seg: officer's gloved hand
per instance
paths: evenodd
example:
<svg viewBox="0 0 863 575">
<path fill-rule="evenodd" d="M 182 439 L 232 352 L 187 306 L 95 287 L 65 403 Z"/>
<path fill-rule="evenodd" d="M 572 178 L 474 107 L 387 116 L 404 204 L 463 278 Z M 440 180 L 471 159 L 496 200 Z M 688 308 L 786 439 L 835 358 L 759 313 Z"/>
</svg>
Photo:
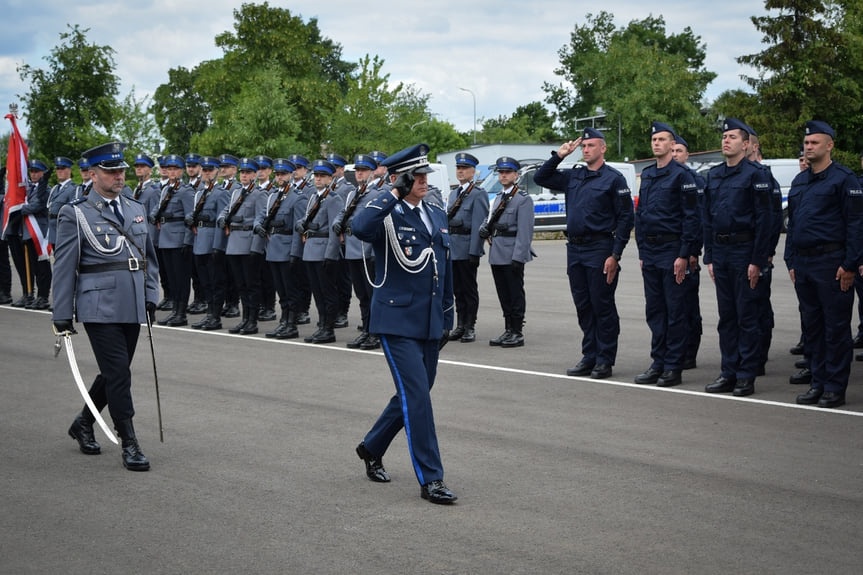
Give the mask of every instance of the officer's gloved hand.
<svg viewBox="0 0 863 575">
<path fill-rule="evenodd" d="M 50 177 L 53 172 L 53 168 L 48 168 L 43 174 L 42 178 L 39 181 L 37 185 L 37 190 L 41 193 L 46 193 L 48 188 L 48 184 Z"/>
<path fill-rule="evenodd" d="M 152 215 L 148 215 L 148 221 L 151 225 L 155 225 L 157 221 L 155 216 L 151 214 Z"/>
<path fill-rule="evenodd" d="M 443 349 L 446 344 L 448 343 L 450 334 L 450 330 L 444 329 L 443 332 L 442 337 L 439 342 L 439 351 Z"/>
<path fill-rule="evenodd" d="M 472 265 L 479 265 L 480 261 L 480 256 L 473 255 L 469 255 L 469 260 Z"/>
<path fill-rule="evenodd" d="M 194 227 L 194 219 L 192 214 L 187 214 L 184 219 L 184 223 L 185 227 L 190 228 Z"/>
<path fill-rule="evenodd" d="M 514 272 L 522 272 L 524 268 L 524 262 L 517 261 L 513 260 L 511 263 L 511 267 Z"/>
<path fill-rule="evenodd" d="M 332 226 L 332 230 L 336 235 L 340 235 L 344 232 L 342 224 L 340 221 L 336 221 Z"/>
<path fill-rule="evenodd" d="M 74 327 L 72 319 L 66 320 L 53 320 L 53 327 L 57 334 L 63 334 L 67 332 L 71 334 L 76 334 L 77 332 Z"/>
<path fill-rule="evenodd" d="M 402 199 L 408 195 L 413 187 L 415 179 L 412 173 L 406 172 L 399 175 L 393 187 L 396 191 L 400 199 Z"/>
<path fill-rule="evenodd" d="M 263 226 L 259 224 L 254 227 L 254 233 L 261 237 L 261 238 L 265 238 L 267 237 L 267 233 L 264 227 Z"/>
<path fill-rule="evenodd" d="M 152 326 L 155 322 L 156 303 L 149 301 L 148 300 L 145 304 L 146 311 L 148 316 L 149 322 Z"/>
<path fill-rule="evenodd" d="M 478 231 L 479 236 L 483 239 L 485 239 L 489 238 L 491 234 L 489 229 L 486 223 L 483 223 L 480 227 Z"/>
<path fill-rule="evenodd" d="M 217 227 L 220 228 L 220 229 L 225 227 L 226 225 L 226 219 L 222 217 L 219 217 L 217 220 Z"/>
<path fill-rule="evenodd" d="M 301 220 L 297 221 L 294 228 L 297 233 L 302 235 L 306 232 L 306 228 L 303 221 Z"/>
</svg>

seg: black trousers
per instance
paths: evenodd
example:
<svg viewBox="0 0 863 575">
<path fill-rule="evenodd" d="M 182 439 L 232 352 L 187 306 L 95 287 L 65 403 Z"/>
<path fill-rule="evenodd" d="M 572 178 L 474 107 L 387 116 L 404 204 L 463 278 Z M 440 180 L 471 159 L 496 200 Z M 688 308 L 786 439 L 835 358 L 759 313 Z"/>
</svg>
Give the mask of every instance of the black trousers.
<svg viewBox="0 0 863 575">
<path fill-rule="evenodd" d="M 492 265 L 491 269 L 503 316 L 511 321 L 513 329 L 517 331 L 521 330 L 525 314 L 526 302 L 524 287 L 524 266 L 517 268 L 511 265 Z"/>
<path fill-rule="evenodd" d="M 213 254 L 199 254 L 194 256 L 195 268 L 200 286 L 199 292 L 196 292 L 196 297 L 200 297 L 204 301 L 211 304 L 215 302 L 214 295 L 214 273 Z"/>
<path fill-rule="evenodd" d="M 477 279 L 477 274 L 479 263 L 467 260 L 453 260 L 453 285 L 458 323 L 473 326 L 477 318 L 479 302 L 479 297 Z"/>
<path fill-rule="evenodd" d="M 272 262 L 267 262 L 271 274 L 274 287 L 279 296 L 279 300 L 280 307 L 283 313 L 290 311 L 298 311 L 299 300 L 300 296 L 292 271 L 292 265 L 288 262 Z"/>
<path fill-rule="evenodd" d="M 267 309 L 274 309 L 275 307 L 276 288 L 273 282 L 273 276 L 270 267 L 270 262 L 267 262 L 265 258 L 265 254 L 261 254 L 262 258 L 260 272 L 261 296 L 260 305 Z"/>
<path fill-rule="evenodd" d="M 191 272 L 193 265 L 191 258 L 191 248 L 170 248 L 161 250 L 171 292 L 171 299 L 183 305 L 188 304 L 191 287 L 190 283 L 191 279 Z"/>
<path fill-rule="evenodd" d="M 32 238 L 24 241 L 21 236 L 9 235 L 7 240 L 14 264 L 17 270 L 23 293 L 27 295 L 28 284 L 27 271 L 25 257 L 29 260 L 30 277 L 29 282 L 30 292 L 37 291 L 37 297 L 49 297 L 52 275 L 51 264 L 47 259 L 39 261 Z"/>
<path fill-rule="evenodd" d="M 8 243 L 4 240 L 0 240 L 0 293 L 11 294 L 11 282 L 12 278 Z"/>
<path fill-rule="evenodd" d="M 240 299 L 245 309 L 257 311 L 260 305 L 261 299 L 260 271 L 264 255 L 255 253 L 243 255 L 228 255 L 227 257 Z"/>
<path fill-rule="evenodd" d="M 339 288 L 341 265 L 339 261 L 333 260 L 309 261 L 305 262 L 308 273 L 310 285 L 322 327 L 333 323 L 340 310 L 340 295 Z"/>
<path fill-rule="evenodd" d="M 373 289 L 366 275 L 366 268 L 368 271 L 368 277 L 375 278 L 375 268 L 373 259 L 364 260 L 360 259 L 358 260 L 345 260 L 348 268 L 354 291 L 359 303 L 362 325 L 364 330 L 368 331 L 370 319 L 370 308 Z"/>
<path fill-rule="evenodd" d="M 210 269 L 213 287 L 213 303 L 220 307 L 226 302 L 236 303 L 238 297 L 234 285 L 230 271 L 230 267 L 225 252 L 220 250 L 213 250 Z"/>
<path fill-rule="evenodd" d="M 115 324 L 85 323 L 84 325 L 100 371 L 88 392 L 99 412 L 107 405 L 114 423 L 134 417 L 134 410 L 131 393 L 131 373 L 130 368 L 134 355 L 140 331 L 140 324 Z"/>
</svg>

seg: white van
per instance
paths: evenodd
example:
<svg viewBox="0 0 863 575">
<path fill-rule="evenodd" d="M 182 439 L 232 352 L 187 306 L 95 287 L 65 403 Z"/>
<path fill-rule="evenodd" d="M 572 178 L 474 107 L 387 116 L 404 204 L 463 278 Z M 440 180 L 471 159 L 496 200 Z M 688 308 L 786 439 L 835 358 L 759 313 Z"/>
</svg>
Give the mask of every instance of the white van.
<svg viewBox="0 0 863 575">
<path fill-rule="evenodd" d="M 782 198 L 783 218 L 782 231 L 786 232 L 788 215 L 787 211 L 788 195 L 792 181 L 800 173 L 799 162 L 797 159 L 764 159 L 761 163 L 765 166 L 769 167 L 772 174 L 779 184 L 782 192 Z"/>
</svg>

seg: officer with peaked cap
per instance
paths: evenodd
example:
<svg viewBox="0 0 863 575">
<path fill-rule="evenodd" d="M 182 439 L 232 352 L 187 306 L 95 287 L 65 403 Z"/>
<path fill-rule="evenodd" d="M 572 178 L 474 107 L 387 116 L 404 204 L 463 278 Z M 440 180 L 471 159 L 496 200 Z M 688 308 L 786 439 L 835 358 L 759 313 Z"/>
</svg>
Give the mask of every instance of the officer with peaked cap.
<svg viewBox="0 0 863 575">
<path fill-rule="evenodd" d="M 201 161 L 202 157 L 198 154 L 192 153 L 188 153 L 184 157 L 185 171 L 188 178 L 188 184 L 193 190 L 197 190 L 201 182 Z"/>
<path fill-rule="evenodd" d="M 71 170 L 73 163 L 70 158 L 59 156 L 54 159 L 54 166 L 57 177 L 57 183 L 50 191 L 47 202 L 48 212 L 48 242 L 53 245 L 56 241 L 56 221 L 60 208 L 67 203 L 75 199 L 76 184 L 71 180 Z"/>
<path fill-rule="evenodd" d="M 704 212 L 704 261 L 715 284 L 719 317 L 718 327 L 722 371 L 715 381 L 704 388 L 709 393 L 733 393 L 736 397 L 754 394 L 754 382 L 760 367 L 761 333 L 759 315 L 760 292 L 757 288 L 763 269 L 768 263 L 770 252 L 771 216 L 770 197 L 772 190 L 770 174 L 745 157 L 749 146 L 750 128 L 737 119 L 729 118 L 723 122 L 722 147 L 725 162 L 712 168 L 708 174 Z"/>
<path fill-rule="evenodd" d="M 853 347 L 850 325 L 853 313 L 854 281 L 863 261 L 863 189 L 852 171 L 831 159 L 835 134 L 831 126 L 821 121 L 808 121 L 805 128 L 804 146 L 809 168 L 796 176 L 792 183 L 788 198 L 788 223 L 785 252 L 785 260 L 798 297 L 807 346 L 810 352 L 811 388 L 797 397 L 797 403 L 828 408 L 843 406 L 851 367 Z"/>
<path fill-rule="evenodd" d="M 699 296 L 701 268 L 699 264 L 703 243 L 703 233 L 702 226 L 704 191 L 706 182 L 701 175 L 687 164 L 689 156 L 689 146 L 685 139 L 677 135 L 672 150 L 673 159 L 687 169 L 695 182 L 697 190 L 697 197 L 698 233 L 696 243 L 693 247 L 694 251 L 689 258 L 689 266 L 684 303 L 686 309 L 687 341 L 682 370 L 695 369 L 697 362 L 697 357 L 700 346 L 703 330 Z"/>
<path fill-rule="evenodd" d="M 369 330 L 380 335 L 383 349 L 395 383 L 396 392 L 376 422 L 356 449 L 358 456 L 364 461 L 367 477 L 374 482 L 389 482 L 390 478 L 382 465 L 382 458 L 397 433 L 404 427 L 408 448 L 421 491 L 421 497 L 437 504 L 450 504 L 458 498 L 443 482 L 443 470 L 432 412 L 430 392 L 435 380 L 440 349 L 447 340 L 453 321 L 452 268 L 449 252 L 448 222 L 444 211 L 424 201 L 427 190 L 427 174 L 432 171 L 427 159 L 428 145 L 418 144 L 387 158 L 389 170 L 399 175 L 392 191 L 380 193 L 352 219 L 352 231 L 360 240 L 372 243 L 377 262 L 389 261 L 389 266 L 378 264 L 376 271 Z"/>
<path fill-rule="evenodd" d="M 269 262 L 264 258 L 261 264 L 261 274 L 260 278 L 261 288 L 261 297 L 258 321 L 273 321 L 277 317 L 275 309 L 276 290 L 272 282 L 272 274 L 269 268 Z M 258 166 L 256 184 L 267 196 L 276 191 L 276 182 L 269 178 L 273 172 L 273 160 L 267 155 L 257 155 L 253 159 Z M 265 254 L 268 241 L 264 238 L 256 236 L 253 241 L 253 248 L 255 252 Z M 258 201 L 265 202 L 266 198 L 261 197 Z"/>
<path fill-rule="evenodd" d="M 148 233 L 146 210 L 140 203 L 121 194 L 125 181 L 124 143 L 113 142 L 86 151 L 83 156 L 90 161 L 93 177 L 93 190 L 88 196 L 62 207 L 58 216 L 57 241 L 54 253 L 55 261 L 53 326 L 57 332 L 75 332 L 73 317 L 83 323 L 100 371 L 88 392 L 94 405 L 100 411 L 107 405 L 115 427 L 122 441 L 122 458 L 125 468 L 134 471 L 148 471 L 151 464 L 139 447 L 132 421 L 135 414 L 131 393 L 131 366 L 140 330 L 140 325 L 153 317 L 159 291 L 155 250 Z M 86 406 L 73 422 L 68 432 L 84 454 L 99 454 L 101 449 L 93 433 L 94 416 Z"/>
<path fill-rule="evenodd" d="M 52 273 L 49 260 L 48 237 L 48 213 L 47 202 L 49 195 L 48 183 L 51 173 L 41 160 L 31 159 L 28 166 L 30 181 L 26 194 L 26 201 L 22 206 L 17 217 L 7 225 L 7 239 L 12 257 L 19 275 L 24 296 L 12 303 L 12 307 L 25 307 L 29 309 L 48 309 L 50 305 L 48 300 Z M 36 295 L 32 291 L 34 287 L 38 288 Z M 29 263 L 29 279 L 27 268 Z"/>
<path fill-rule="evenodd" d="M 192 231 L 194 264 L 201 286 L 202 297 L 205 303 L 206 317 L 190 325 L 193 329 L 214 330 L 221 329 L 221 310 L 224 299 L 224 287 L 215 283 L 218 277 L 213 260 L 215 234 L 222 232 L 216 229 L 216 220 L 223 206 L 219 202 L 219 195 L 225 191 L 217 182 L 220 162 L 218 157 L 204 156 L 200 158 L 201 174 L 201 182 L 195 194 L 192 211 L 186 214 L 184 223 L 186 227 Z M 220 298 L 217 303 L 216 291 L 220 290 Z"/>
<path fill-rule="evenodd" d="M 566 196 L 567 273 L 580 327 L 584 335 L 582 342 L 582 359 L 565 373 L 571 376 L 590 376 L 597 379 L 611 376 L 617 353 L 620 325 L 615 300 L 620 258 L 630 236 L 634 219 L 631 192 L 623 175 L 604 161 L 606 146 L 602 132 L 592 128 L 586 128 L 578 139 L 564 143 L 534 175 L 534 181 L 539 185 L 564 192 Z M 586 165 L 562 170 L 557 169 L 562 160 L 572 153 L 580 144 Z"/>
<path fill-rule="evenodd" d="M 297 321 L 298 325 L 310 324 L 309 309 L 311 305 L 312 294 L 306 267 L 302 260 L 302 255 L 304 244 L 301 240 L 292 244 L 291 251 L 294 272 L 296 276 L 297 287 L 300 295 L 299 306 L 297 313 Z M 305 156 L 298 154 L 288 155 L 288 159 L 294 166 L 292 190 L 308 199 L 314 192 L 313 177 L 308 174 L 310 163 Z M 297 203 L 295 207 L 295 222 L 304 218 L 306 205 Z"/>
<path fill-rule="evenodd" d="M 81 158 L 78 162 L 79 171 L 82 178 L 82 183 L 77 186 L 76 190 L 75 199 L 77 199 L 88 194 L 92 185 L 89 162 L 85 158 Z"/>
<path fill-rule="evenodd" d="M 221 315 L 226 318 L 233 318 L 240 317 L 239 300 L 235 281 L 232 276 L 226 255 L 228 237 L 217 226 L 213 238 L 213 268 L 214 296 L 216 304 L 221 307 Z M 240 160 L 236 156 L 229 154 L 221 154 L 219 158 L 219 177 L 223 179 L 214 188 L 214 196 L 217 217 L 223 212 L 230 202 L 233 192 L 241 188 L 240 184 L 235 178 Z"/>
<path fill-rule="evenodd" d="M 639 207 L 635 214 L 635 233 L 644 287 L 646 320 L 651 331 L 651 364 L 647 370 L 635 378 L 635 383 L 668 387 L 680 384 L 687 343 L 687 308 L 680 302 L 685 301 L 688 290 L 690 256 L 699 250 L 700 220 L 698 214 L 697 186 L 690 172 L 672 158 L 672 150 L 677 135 L 670 126 L 661 122 L 653 122 L 651 128 L 651 147 L 657 162 L 643 169 L 639 194 Z"/>
<path fill-rule="evenodd" d="M 485 254 L 484 246 L 485 242 L 479 235 L 479 231 L 489 214 L 488 193 L 474 181 L 478 159 L 471 154 L 462 152 L 456 155 L 456 176 L 460 184 L 450 192 L 447 212 L 451 245 L 451 258 L 453 262 L 453 279 L 457 318 L 456 328 L 450 334 L 450 341 L 472 342 L 476 340 L 475 329 L 479 305 L 477 274 L 481 257 Z"/>
<path fill-rule="evenodd" d="M 348 316 L 352 296 L 351 289 L 351 278 L 345 259 L 341 258 L 338 264 L 341 268 L 339 275 L 339 311 L 334 326 L 338 328 L 349 327 Z M 345 168 L 348 160 L 339 154 L 331 153 L 326 158 L 335 168 L 332 185 L 337 195 L 344 200 L 357 188 L 345 178 Z"/>
</svg>

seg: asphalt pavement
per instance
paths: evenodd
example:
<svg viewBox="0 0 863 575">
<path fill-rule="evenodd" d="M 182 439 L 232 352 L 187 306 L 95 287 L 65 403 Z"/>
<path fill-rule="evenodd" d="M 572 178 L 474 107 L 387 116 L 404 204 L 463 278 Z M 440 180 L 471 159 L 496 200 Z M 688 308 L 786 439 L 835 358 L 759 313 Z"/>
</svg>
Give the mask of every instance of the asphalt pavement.
<svg viewBox="0 0 863 575">
<path fill-rule="evenodd" d="M 854 364 L 845 407 L 830 410 L 794 405 L 794 397 L 805 390 L 788 384 L 795 358 L 787 352 L 800 336 L 797 303 L 783 263 L 776 265 L 773 293 L 776 323 L 767 375 L 756 380 L 756 394 L 747 398 L 702 393 L 719 371 L 715 292 L 706 271 L 702 272 L 701 300 L 705 331 L 697 369 L 684 372 L 684 384 L 670 389 L 634 385 L 633 378 L 649 365 L 649 332 L 644 319 L 643 291 L 633 243 L 625 250 L 617 300 L 621 318 L 620 350 L 612 378 L 600 381 L 563 375 L 579 358 L 580 335 L 565 273 L 565 245 L 557 241 L 535 241 L 538 258 L 526 266 L 527 303 L 526 347 L 506 350 L 486 344 L 504 328 L 487 263 L 480 270 L 481 307 L 475 343 L 450 342 L 443 352 L 433 399 L 446 483 L 460 498 L 454 506 L 435 506 L 421 499 L 402 434 L 383 458 L 392 483 L 370 483 L 354 449 L 394 391 L 382 353 L 347 350 L 344 344 L 355 337 L 359 314 L 355 301 L 348 328 L 337 330 L 337 342 L 324 346 L 179 328 L 153 329 L 165 439 L 160 444 L 152 361 L 144 327 L 133 367 L 136 430 L 153 470 L 137 474 L 123 469 L 118 449 L 97 430 L 102 455 L 82 455 L 66 430 L 82 404 L 63 351 L 55 360 L 49 313 L 0 307 L 0 574 L 428 573 L 433 574 L 583 573 L 588 574 L 860 573 L 863 561 L 863 361 Z M 83 328 L 72 340 L 87 385 L 98 372 Z"/>
</svg>

